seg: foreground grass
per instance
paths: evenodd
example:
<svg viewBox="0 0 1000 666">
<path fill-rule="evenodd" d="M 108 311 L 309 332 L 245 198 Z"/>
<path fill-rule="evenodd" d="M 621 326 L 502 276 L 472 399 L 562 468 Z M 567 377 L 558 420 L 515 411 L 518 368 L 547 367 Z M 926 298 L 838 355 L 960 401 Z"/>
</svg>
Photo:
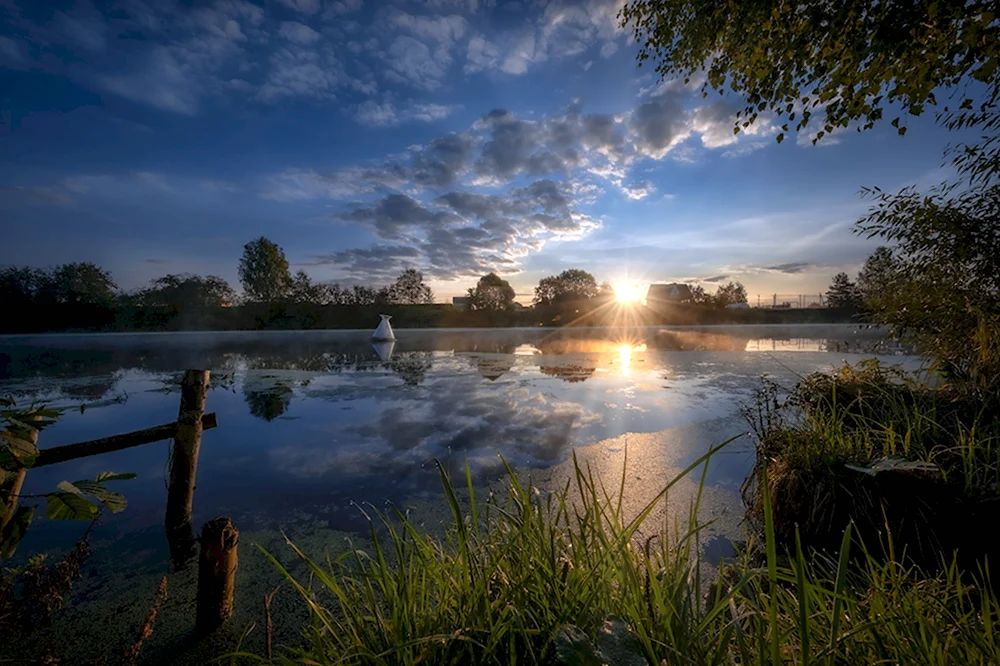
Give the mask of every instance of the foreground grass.
<svg viewBox="0 0 1000 666">
<path fill-rule="evenodd" d="M 1000 659 L 994 626 L 1000 615 L 996 596 L 951 565 L 932 578 L 921 578 L 914 570 L 867 556 L 846 530 L 838 553 L 829 558 L 805 556 L 800 549 L 792 558 L 778 559 L 768 496 L 765 491 L 765 556 L 756 567 L 748 558 L 724 567 L 712 585 L 705 585 L 697 546 L 701 525 L 652 523 L 676 482 L 706 461 L 716 448 L 691 465 L 633 519 L 627 521 L 622 511 L 623 484 L 610 490 L 577 462 L 575 478 L 561 492 L 543 495 L 508 468 L 504 496 L 477 506 L 470 484 L 468 512 L 464 512 L 450 479 L 441 472 L 453 523 L 444 538 L 429 537 L 400 513 L 371 515 L 373 548 L 320 564 L 292 546 L 310 570 L 310 580 L 296 580 L 272 555 L 267 555 L 295 586 L 311 613 L 303 647 L 282 652 L 280 663 L 353 664 L 766 664 L 989 664 Z"/>
<path fill-rule="evenodd" d="M 982 539 L 982 527 L 1000 518 L 1000 393 L 965 384 L 930 387 L 915 377 L 870 360 L 832 374 L 818 373 L 806 377 L 784 398 L 776 385 L 766 383 L 754 402 L 743 410 L 759 440 L 756 466 L 743 487 L 750 523 L 758 532 L 764 528 L 765 516 L 763 473 L 767 470 L 775 538 L 785 552 L 791 552 L 798 538 L 809 548 L 835 551 L 841 531 L 852 521 L 863 540 L 883 558 L 904 559 L 931 570 L 946 567 L 953 551 L 958 551 L 963 568 L 974 570 L 1000 555 L 994 539 Z"/>
</svg>

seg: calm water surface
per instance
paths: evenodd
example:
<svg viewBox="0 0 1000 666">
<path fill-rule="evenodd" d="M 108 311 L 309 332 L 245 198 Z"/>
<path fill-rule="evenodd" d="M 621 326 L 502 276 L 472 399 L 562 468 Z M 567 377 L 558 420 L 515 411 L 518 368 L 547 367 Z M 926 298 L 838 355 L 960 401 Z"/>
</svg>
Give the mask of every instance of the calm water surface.
<svg viewBox="0 0 1000 666">
<path fill-rule="evenodd" d="M 879 354 L 914 368 L 918 360 L 883 340 L 879 332 L 850 326 L 794 326 L 549 330 L 538 329 L 399 331 L 395 345 L 373 345 L 364 331 L 68 335 L 0 337 L 0 394 L 12 394 L 21 405 L 39 401 L 67 410 L 57 424 L 40 435 L 42 449 L 167 423 L 177 418 L 180 376 L 185 368 L 209 368 L 213 375 L 207 410 L 217 414 L 219 427 L 203 435 L 194 505 L 195 526 L 216 515 L 229 515 L 244 534 L 348 534 L 367 526 L 354 504 L 429 506 L 441 489 L 433 459 L 459 470 L 467 460 L 478 485 L 489 484 L 501 475 L 500 454 L 544 485 L 559 485 L 574 451 L 602 475 L 620 478 L 628 452 L 626 495 L 636 507 L 709 447 L 748 430 L 738 413 L 765 374 L 790 387 L 798 376 Z M 119 589 L 107 582 L 128 572 L 157 573 L 169 570 L 163 521 L 169 441 L 32 470 L 27 477 L 24 493 L 50 492 L 60 480 L 92 477 L 100 471 L 135 472 L 138 479 L 118 484 L 130 503 L 123 513 L 103 519 L 94 536 L 106 551 L 128 553 L 111 565 L 96 559 L 90 571 L 93 599 Z M 738 489 L 751 463 L 752 442 L 744 436 L 715 458 L 709 468 L 707 502 L 713 515 L 723 515 L 715 535 L 737 537 L 741 510 Z M 19 547 L 19 555 L 70 546 L 79 535 L 80 525 L 39 520 Z M 708 561 L 726 551 L 710 538 L 703 549 Z"/>
</svg>

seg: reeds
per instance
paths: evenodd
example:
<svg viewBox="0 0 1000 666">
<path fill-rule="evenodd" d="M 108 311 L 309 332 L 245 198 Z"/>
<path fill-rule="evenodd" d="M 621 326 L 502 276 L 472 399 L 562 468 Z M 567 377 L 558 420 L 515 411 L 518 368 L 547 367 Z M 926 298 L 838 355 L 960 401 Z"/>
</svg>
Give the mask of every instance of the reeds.
<svg viewBox="0 0 1000 666">
<path fill-rule="evenodd" d="M 626 518 L 621 506 L 624 483 L 611 490 L 574 459 L 575 477 L 557 492 L 543 493 L 508 467 L 503 492 L 478 503 L 466 469 L 467 498 L 464 505 L 451 479 L 441 470 L 444 498 L 451 512 L 451 524 L 443 538 L 430 537 L 403 513 L 370 511 L 372 547 L 320 564 L 291 544 L 310 572 L 309 580 L 295 579 L 273 554 L 265 553 L 299 592 L 311 614 L 302 645 L 282 650 L 279 663 L 320 664 L 577 664 L 632 663 L 631 657 L 652 664 L 990 664 L 1000 659 L 995 633 L 1000 607 L 988 585 L 979 586 L 953 564 L 931 578 L 921 578 L 914 570 L 870 557 L 849 529 L 840 537 L 841 549 L 830 558 L 808 555 L 801 547 L 785 560 L 776 549 L 768 484 L 763 484 L 764 560 L 757 563 L 747 556 L 725 565 L 707 586 L 698 548 L 697 499 L 684 520 L 658 519 L 677 480 L 707 461 L 714 448 L 676 477 L 636 517 Z M 630 654 L 608 657 L 608 627 L 627 627 Z"/>
</svg>

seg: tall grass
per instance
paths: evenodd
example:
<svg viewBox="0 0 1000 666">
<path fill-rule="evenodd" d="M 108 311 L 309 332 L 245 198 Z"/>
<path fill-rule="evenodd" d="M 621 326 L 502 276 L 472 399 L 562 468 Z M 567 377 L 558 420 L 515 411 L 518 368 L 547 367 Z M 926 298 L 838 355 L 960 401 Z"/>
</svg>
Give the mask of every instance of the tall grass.
<svg viewBox="0 0 1000 666">
<path fill-rule="evenodd" d="M 575 477 L 556 493 L 543 493 L 508 467 L 503 492 L 484 503 L 476 501 L 467 469 L 468 498 L 465 509 L 451 478 L 440 472 L 452 524 L 442 539 L 424 533 L 402 512 L 372 512 L 371 548 L 319 564 L 291 544 L 310 572 L 308 581 L 294 578 L 272 554 L 265 553 L 297 589 L 311 614 L 302 645 L 284 650 L 279 663 L 318 664 L 578 664 L 627 663 L 609 653 L 609 642 L 627 646 L 626 655 L 655 664 L 988 664 L 1000 659 L 994 628 L 1000 612 L 996 597 L 951 566 L 933 579 L 920 579 L 912 570 L 866 557 L 847 530 L 837 559 L 816 559 L 799 550 L 790 560 L 780 560 L 772 532 L 765 535 L 766 566 L 754 566 L 747 557 L 724 567 L 710 586 L 701 571 L 697 498 L 686 521 L 672 520 L 664 509 L 674 484 L 709 459 L 715 448 L 666 484 L 660 494 L 631 519 L 622 512 L 624 480 L 612 491 L 574 458 Z M 629 629 L 626 638 L 614 632 L 623 624 Z M 765 514 L 771 516 L 770 500 L 765 494 Z"/>
</svg>

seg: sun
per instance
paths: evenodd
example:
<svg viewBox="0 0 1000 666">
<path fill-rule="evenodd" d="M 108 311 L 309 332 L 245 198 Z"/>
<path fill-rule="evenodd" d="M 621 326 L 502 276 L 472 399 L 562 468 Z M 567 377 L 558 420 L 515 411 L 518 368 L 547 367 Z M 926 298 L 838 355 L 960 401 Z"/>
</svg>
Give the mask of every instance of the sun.
<svg viewBox="0 0 1000 666">
<path fill-rule="evenodd" d="M 618 284 L 613 286 L 616 299 L 619 303 L 628 303 L 632 304 L 637 303 L 641 300 L 642 296 L 641 290 L 637 285 L 631 284 Z"/>
</svg>

